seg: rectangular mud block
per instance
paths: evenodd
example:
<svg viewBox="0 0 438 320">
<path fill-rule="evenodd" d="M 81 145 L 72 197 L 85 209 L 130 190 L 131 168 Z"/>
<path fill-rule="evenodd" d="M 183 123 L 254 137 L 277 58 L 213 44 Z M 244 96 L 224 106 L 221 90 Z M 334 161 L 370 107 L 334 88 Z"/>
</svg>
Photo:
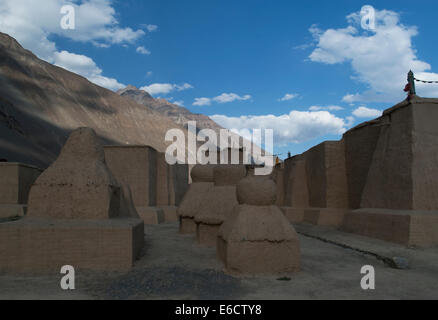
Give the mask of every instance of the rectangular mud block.
<svg viewBox="0 0 438 320">
<path fill-rule="evenodd" d="M 438 128 L 436 121 L 438 114 L 438 100 L 415 97 L 409 102 L 405 101 L 385 111 L 383 117 L 379 118 L 380 132 L 361 198 L 360 208 L 378 208 L 396 210 L 427 210 L 431 211 L 438 210 L 438 181 L 436 177 L 438 173 Z"/>
<path fill-rule="evenodd" d="M 171 223 L 178 222 L 177 209 L 177 207 L 175 206 L 159 206 L 159 209 L 163 210 L 164 216 L 164 222 L 167 223 Z"/>
<path fill-rule="evenodd" d="M 179 232 L 182 234 L 196 234 L 196 224 L 193 218 L 180 217 L 180 223 Z"/>
<path fill-rule="evenodd" d="M 143 220 L 145 225 L 154 225 L 164 223 L 165 221 L 164 211 L 162 209 L 155 207 L 136 207 L 139 217 Z"/>
<path fill-rule="evenodd" d="M 429 247 L 438 245 L 438 212 L 403 210 L 375 209 L 357 209 L 349 212 L 346 216 L 342 227 L 342 231 L 353 233 L 378 239 L 410 246 Z"/>
<path fill-rule="evenodd" d="M 189 187 L 189 166 L 186 164 L 177 164 L 169 166 L 170 173 L 169 184 L 170 200 L 169 205 L 179 206 L 181 202 Z"/>
<path fill-rule="evenodd" d="M 143 222 L 138 219 L 79 220 L 32 219 L 26 218 L 18 221 L 0 224 L 0 272 L 23 273 L 32 273 L 59 272 L 63 265 L 72 265 L 76 270 L 83 269 L 102 271 L 128 271 L 139 256 L 144 243 L 144 231 Z"/>
<path fill-rule="evenodd" d="M 348 209 L 334 208 L 310 208 L 304 210 L 304 217 L 303 222 L 321 226 L 340 227 L 342 224 L 345 216 L 349 210 Z"/>
<path fill-rule="evenodd" d="M 364 188 L 367 181 L 368 174 L 373 158 L 374 153 L 382 126 L 381 124 L 370 121 L 370 122 L 360 125 L 348 131 L 344 134 L 343 139 L 345 142 L 345 157 L 348 186 L 348 194 L 349 208 L 355 209 L 360 208 L 361 199 Z"/>
<path fill-rule="evenodd" d="M 27 205 L 22 205 L 16 204 L 14 205 L 0 204 L 0 218 L 4 218 L 21 217 L 25 215 L 27 209 Z"/>
<path fill-rule="evenodd" d="M 345 161 L 345 150 L 343 141 L 326 141 L 314 147 L 303 154 L 305 158 L 306 167 L 307 185 L 309 193 L 309 206 L 317 208 L 348 208 L 348 188 Z"/>
<path fill-rule="evenodd" d="M 218 231 L 219 231 L 220 225 L 211 225 L 200 223 L 199 222 L 196 226 L 196 235 L 198 244 L 204 245 L 210 247 L 216 247 Z"/>
<path fill-rule="evenodd" d="M 261 242 L 247 241 L 232 243 L 228 243 L 222 238 L 218 236 L 217 243 L 217 256 L 219 260 L 223 262 L 226 268 L 229 272 L 238 274 L 242 273 L 253 274 L 285 274 L 300 271 L 300 251 L 299 247 L 293 247 L 287 242 Z"/>
<path fill-rule="evenodd" d="M 292 223 L 300 223 L 304 221 L 304 214 L 306 209 L 302 208 L 282 207 L 280 208 L 288 220 Z"/>
<path fill-rule="evenodd" d="M 284 202 L 283 206 L 285 207 L 304 208 L 309 207 L 309 194 L 307 178 L 305 157 L 303 155 L 299 155 L 285 160 L 284 167 Z"/>
<path fill-rule="evenodd" d="M 165 157 L 165 153 L 158 153 L 157 162 L 157 180 L 156 193 L 157 197 L 156 206 L 178 206 L 187 190 L 189 186 L 189 176 L 188 178 L 189 170 L 188 165 L 180 164 L 169 165 L 166 161 Z"/>
<path fill-rule="evenodd" d="M 32 185 L 40 174 L 42 173 L 42 170 L 36 167 L 19 163 L 0 162 L 0 204 L 27 204 L 29 191 Z"/>
<path fill-rule="evenodd" d="M 156 205 L 157 195 L 157 170 L 156 166 L 158 153 L 154 148 L 146 146 L 104 146 L 106 164 L 118 181 L 129 185 L 131 189 L 134 205 L 143 207 Z"/>
</svg>

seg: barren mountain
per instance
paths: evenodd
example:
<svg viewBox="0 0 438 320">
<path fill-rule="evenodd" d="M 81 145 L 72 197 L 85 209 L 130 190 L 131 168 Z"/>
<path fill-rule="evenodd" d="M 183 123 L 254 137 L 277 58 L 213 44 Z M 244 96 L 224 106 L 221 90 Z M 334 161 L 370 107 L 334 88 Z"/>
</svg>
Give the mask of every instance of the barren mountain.
<svg viewBox="0 0 438 320">
<path fill-rule="evenodd" d="M 157 111 L 163 115 L 170 118 L 177 123 L 187 128 L 187 121 L 196 121 L 198 131 L 202 129 L 212 129 L 217 132 L 223 128 L 207 116 L 202 114 L 195 114 L 183 107 L 171 103 L 164 99 L 155 99 L 147 92 L 130 85 L 127 87 L 118 91 L 117 93 L 122 96 L 132 99 L 138 103 Z"/>
<path fill-rule="evenodd" d="M 217 132 L 222 128 L 208 117 L 200 114 L 193 114 L 188 110 L 162 99 L 155 99 L 146 92 L 131 86 L 117 93 L 98 86 L 90 82 L 85 78 L 39 59 L 31 52 L 23 48 L 15 39 L 4 33 L 0 33 L 0 161 L 21 162 L 45 168 L 55 159 L 70 133 L 78 127 L 92 127 L 106 145 L 149 145 L 161 152 L 165 151 L 170 142 L 165 142 L 165 136 L 168 129 L 179 128 L 187 134 L 185 127 L 190 119 L 196 121 L 198 129 L 210 128 Z M 252 146 L 256 149 L 261 150 L 256 146 Z"/>
<path fill-rule="evenodd" d="M 148 105 L 141 105 L 130 99 L 125 98 L 111 91 L 98 86 L 78 75 L 39 59 L 31 52 L 23 48 L 16 40 L 4 33 L 0 33 L 0 159 L 11 161 L 18 161 L 45 167 L 54 160 L 70 132 L 78 127 L 86 126 L 94 128 L 101 139 L 107 144 L 136 144 L 149 145 L 163 152 L 168 144 L 163 140 L 168 129 L 179 127 L 174 121 Z"/>
</svg>

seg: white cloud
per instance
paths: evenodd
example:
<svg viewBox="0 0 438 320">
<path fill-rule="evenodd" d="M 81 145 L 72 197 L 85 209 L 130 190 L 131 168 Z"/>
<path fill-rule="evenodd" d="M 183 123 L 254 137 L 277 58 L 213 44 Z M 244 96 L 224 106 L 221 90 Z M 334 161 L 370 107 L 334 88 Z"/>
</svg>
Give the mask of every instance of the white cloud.
<svg viewBox="0 0 438 320">
<path fill-rule="evenodd" d="M 8 34 L 16 39 L 25 48 L 30 50 L 40 58 L 52 63 L 65 67 L 86 77 L 93 82 L 113 90 L 121 87 L 116 79 L 104 77 L 101 71 L 91 59 L 83 55 L 58 50 L 56 45 L 51 36 L 58 36 L 81 42 L 88 42 L 100 48 L 106 48 L 115 44 L 132 44 L 146 33 L 142 30 L 134 30 L 130 28 L 121 28 L 116 17 L 116 13 L 110 0 L 89 0 L 85 1 L 45 0 L 43 4 L 36 5 L 35 0 L 1 0 L 0 5 L 0 31 Z M 60 23 L 62 16 L 60 12 L 61 7 L 66 4 L 73 5 L 75 9 L 75 30 L 65 30 L 61 28 Z M 67 62 L 66 58 L 70 58 L 74 61 Z M 91 69 L 86 70 L 87 66 Z"/>
<path fill-rule="evenodd" d="M 344 96 L 343 101 L 350 103 L 358 101 L 365 102 L 393 102 L 404 98 L 403 88 L 406 83 L 407 72 L 412 69 L 416 74 L 438 79 L 438 74 L 426 72 L 432 67 L 427 63 L 418 59 L 412 44 L 412 38 L 418 34 L 417 28 L 413 26 L 406 26 L 400 23 L 399 15 L 393 11 L 383 10 L 376 10 L 376 27 L 374 31 L 365 31 L 360 28 L 360 22 L 361 18 L 359 13 L 354 13 L 347 16 L 348 25 L 346 28 L 321 30 L 314 26 L 309 30 L 318 43 L 310 56 L 311 61 L 329 64 L 350 63 L 354 73 L 354 79 L 366 85 L 369 89 L 363 92 L 349 93 Z M 417 91 L 419 95 L 428 96 L 438 96 L 438 91 L 436 87 L 419 84 Z"/>
<path fill-rule="evenodd" d="M 349 94 L 345 95 L 342 99 L 342 101 L 348 103 L 352 105 L 354 105 L 353 102 L 360 100 L 360 95 L 358 94 Z"/>
<path fill-rule="evenodd" d="M 251 99 L 251 96 L 249 95 L 240 96 L 234 93 L 222 93 L 222 94 L 212 99 L 215 101 L 219 103 L 227 103 L 232 102 L 238 100 L 245 101 Z"/>
<path fill-rule="evenodd" d="M 185 83 L 181 85 L 174 85 L 177 91 L 181 91 L 189 89 L 192 89 L 193 87 L 193 86 L 187 83 Z"/>
<path fill-rule="evenodd" d="M 211 105 L 212 101 L 223 104 L 225 103 L 229 103 L 235 101 L 246 101 L 252 99 L 251 95 L 247 95 L 241 96 L 234 93 L 222 93 L 222 94 L 213 98 L 201 97 L 203 98 L 195 98 L 195 100 L 193 103 L 194 106 L 207 106 Z"/>
<path fill-rule="evenodd" d="M 157 25 L 149 24 L 144 26 L 146 27 L 146 29 L 150 32 L 154 32 L 158 30 L 158 26 Z"/>
<path fill-rule="evenodd" d="M 346 124 L 347 128 L 351 128 L 355 122 L 355 118 L 352 116 L 347 116 L 345 120 L 346 120 Z"/>
<path fill-rule="evenodd" d="M 277 116 L 271 115 L 230 117 L 223 115 L 214 115 L 210 117 L 220 125 L 233 131 L 243 136 L 248 136 L 248 133 L 254 129 L 274 129 L 274 144 L 283 145 L 290 143 L 300 143 L 329 134 L 334 134 L 338 135 L 343 134 L 346 130 L 347 124 L 345 120 L 334 115 L 326 111 L 311 112 L 305 111 L 298 111 L 294 110 L 287 114 Z"/>
<path fill-rule="evenodd" d="M 359 107 L 352 112 L 353 115 L 359 118 L 376 118 L 381 116 L 382 114 L 382 110 L 372 109 L 362 106 L 360 107 Z"/>
<path fill-rule="evenodd" d="M 334 111 L 339 111 L 344 109 L 344 108 L 339 106 L 333 105 L 329 106 L 311 106 L 309 109 L 309 111 L 319 111 L 323 110 Z"/>
<path fill-rule="evenodd" d="M 203 97 L 201 98 L 195 98 L 195 100 L 193 104 L 195 106 L 204 106 L 211 105 L 211 100 L 212 99 Z"/>
<path fill-rule="evenodd" d="M 289 93 L 285 94 L 281 99 L 280 97 L 279 101 L 288 101 L 293 99 L 299 96 L 297 95 L 299 94 L 292 94 Z"/>
<path fill-rule="evenodd" d="M 139 46 L 136 50 L 136 52 L 144 55 L 150 55 L 151 53 L 150 51 L 143 46 Z"/>
<path fill-rule="evenodd" d="M 184 101 L 180 100 L 173 102 L 174 104 L 182 107 L 184 106 Z"/>
<path fill-rule="evenodd" d="M 177 91 L 181 91 L 193 88 L 193 86 L 187 83 L 185 83 L 181 85 L 172 84 L 168 83 L 155 83 L 150 85 L 141 87 L 140 89 L 146 91 L 151 95 L 164 94 L 164 95 L 176 90 Z"/>
<path fill-rule="evenodd" d="M 92 82 L 100 86 L 113 90 L 117 90 L 121 89 L 125 87 L 125 85 L 118 82 L 117 80 L 105 77 L 102 74 L 102 70 L 98 68 L 94 61 L 90 58 L 86 56 L 82 55 L 75 54 L 65 51 L 55 52 L 53 55 L 53 63 L 58 66 L 66 69 L 83 76 Z"/>
<path fill-rule="evenodd" d="M 14 37 L 25 47 L 30 49 L 39 56 L 50 61 L 50 56 L 55 49 L 55 43 L 47 38 L 51 35 L 56 35 L 65 37 L 75 41 L 88 42 L 92 43 L 98 46 L 107 46 L 113 44 L 132 43 L 141 37 L 145 34 L 143 30 L 133 30 L 130 28 L 121 28 L 116 18 L 115 10 L 111 5 L 111 1 L 107 0 L 99 0 L 77 1 L 73 2 L 62 0 L 45 0 L 43 5 L 35 5 L 35 0 L 2 0 L 0 7 L 0 30 Z M 60 23 L 62 16 L 60 12 L 61 7 L 67 4 L 73 5 L 75 9 L 75 30 L 65 30 L 61 28 Z"/>
<path fill-rule="evenodd" d="M 174 90 L 174 85 L 166 83 L 156 83 L 148 86 L 144 86 L 139 89 L 146 91 L 150 94 L 152 95 L 159 94 L 165 94 L 169 93 Z"/>
</svg>

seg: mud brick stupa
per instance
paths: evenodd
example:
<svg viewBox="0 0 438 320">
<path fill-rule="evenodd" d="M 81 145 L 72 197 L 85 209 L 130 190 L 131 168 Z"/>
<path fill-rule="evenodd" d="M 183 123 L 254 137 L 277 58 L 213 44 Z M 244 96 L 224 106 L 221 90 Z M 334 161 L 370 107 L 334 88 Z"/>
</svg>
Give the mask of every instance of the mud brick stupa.
<svg viewBox="0 0 438 320">
<path fill-rule="evenodd" d="M 144 237 L 143 222 L 139 219 L 131 198 L 129 187 L 120 185 L 106 165 L 104 151 L 94 131 L 88 128 L 81 128 L 74 131 L 69 137 L 58 158 L 48 169 L 43 172 L 32 186 L 29 197 L 28 211 L 25 217 L 19 221 L 0 224 L 0 271 L 23 272 L 40 272 L 59 271 L 63 265 L 71 265 L 79 269 L 108 270 L 129 270 L 143 246 Z"/>
<path fill-rule="evenodd" d="M 293 227 L 275 204 L 276 198 L 276 186 L 269 176 L 256 176 L 250 174 L 237 184 L 237 195 L 239 204 L 229 218 L 224 222 L 219 231 L 217 242 L 217 256 L 224 263 L 226 270 L 232 273 L 255 274 L 279 274 L 299 271 L 301 258 L 299 240 Z"/>
<path fill-rule="evenodd" d="M 230 215 L 238 204 L 236 192 L 236 184 L 247 175 L 247 168 L 243 165 L 231 165 L 217 165 L 214 169 L 214 185 L 204 197 L 199 207 L 194 219 L 197 227 L 196 234 L 198 243 L 213 247 L 216 247 L 217 237 L 218 232 L 221 225 Z"/>
<path fill-rule="evenodd" d="M 196 234 L 196 224 L 194 218 L 199 211 L 200 205 L 209 191 L 214 185 L 214 169 L 216 165 L 198 165 L 200 164 L 194 166 L 191 172 L 192 183 L 189 188 L 177 210 L 180 223 L 180 233 L 187 234 Z"/>
</svg>

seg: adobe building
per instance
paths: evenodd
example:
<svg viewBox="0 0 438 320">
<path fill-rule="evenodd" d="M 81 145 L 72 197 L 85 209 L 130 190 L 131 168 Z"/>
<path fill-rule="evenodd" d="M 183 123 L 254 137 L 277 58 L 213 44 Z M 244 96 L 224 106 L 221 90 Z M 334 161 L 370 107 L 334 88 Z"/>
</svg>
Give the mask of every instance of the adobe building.
<svg viewBox="0 0 438 320">
<path fill-rule="evenodd" d="M 413 96 L 412 97 L 385 111 L 381 117 L 361 124 L 345 133 L 342 140 L 325 142 L 300 155 L 286 160 L 284 172 L 284 204 L 283 211 L 292 223 L 303 222 L 338 227 L 345 231 L 411 246 L 432 246 L 438 244 L 438 183 L 436 177 L 438 170 L 438 130 L 435 124 L 438 117 L 438 99 L 430 99 Z"/>
<path fill-rule="evenodd" d="M 358 188 L 350 195 L 350 203 L 355 210 L 351 211 L 345 218 L 342 230 L 380 239 L 412 246 L 429 246 L 438 245 L 438 128 L 436 124 L 438 117 L 438 99 L 429 99 L 413 96 L 411 100 L 406 100 L 385 111 L 382 117 L 354 128 L 345 134 L 345 141 L 362 138 L 366 150 L 371 150 L 370 154 L 361 161 L 359 151 L 355 150 L 355 159 L 356 167 L 349 168 L 350 177 L 354 177 L 358 183 Z"/>
<path fill-rule="evenodd" d="M 276 164 L 273 170 L 272 175 L 274 182 L 275 182 L 277 187 L 276 204 L 280 207 L 284 206 L 285 201 L 284 197 L 285 193 L 285 183 L 284 179 L 285 173 L 284 162 L 283 162 Z"/>
<path fill-rule="evenodd" d="M 239 204 L 228 219 L 222 225 L 219 231 L 217 241 L 217 251 L 218 259 L 223 262 L 226 270 L 231 273 L 244 274 L 285 274 L 299 271 L 301 258 L 299 240 L 295 230 L 275 203 L 276 199 L 276 185 L 269 176 L 256 176 L 249 174 L 246 178 L 240 180 L 237 186 L 237 195 Z"/>
<path fill-rule="evenodd" d="M 209 165 L 211 164 L 204 165 L 196 164 L 191 171 L 191 175 L 192 181 L 186 194 L 185 194 L 181 203 L 177 210 L 179 221 L 179 232 L 183 234 L 196 234 L 196 224 L 194 218 L 198 214 L 201 203 L 210 190 L 214 185 L 213 171 L 216 165 Z"/>
<path fill-rule="evenodd" d="M 284 213 L 292 223 L 297 223 L 302 222 L 319 225 L 337 227 L 341 226 L 345 215 L 349 209 L 349 192 L 345 159 L 345 144 L 342 139 L 341 141 L 326 141 L 314 147 L 300 155 L 290 158 L 285 161 L 284 177 L 284 203 L 282 209 Z"/>
<path fill-rule="evenodd" d="M 233 211 L 238 204 L 236 193 L 236 186 L 238 182 L 246 176 L 247 170 L 244 165 L 218 165 L 213 169 L 214 179 L 214 185 L 205 195 L 201 202 L 197 213 L 194 218 L 196 225 L 196 229 L 197 243 L 212 247 L 216 247 L 217 235 L 220 227 Z"/>
<path fill-rule="evenodd" d="M 187 191 L 189 185 L 188 183 L 189 179 L 188 175 L 189 171 L 188 165 L 184 164 L 178 164 L 170 165 L 166 162 L 165 153 L 158 153 L 157 162 L 157 200 L 156 204 L 158 208 L 163 210 L 164 214 L 165 222 L 178 222 L 177 213 L 177 208 L 180 204 L 184 195 Z"/>
<path fill-rule="evenodd" d="M 304 153 L 306 168 L 307 183 L 309 200 L 309 208 L 304 210 L 304 222 L 320 225 L 329 226 L 340 226 L 346 213 L 348 212 L 348 188 L 345 161 L 345 146 L 344 141 L 326 141 L 316 146 Z"/>
<path fill-rule="evenodd" d="M 79 128 L 71 134 L 56 161 L 38 177 L 30 190 L 27 215 L 19 221 L 0 224 L 0 272 L 23 272 L 27 273 L 44 272 L 57 272 L 65 265 L 72 265 L 76 270 L 81 269 L 116 271 L 128 271 L 132 266 L 134 261 L 139 255 L 144 243 L 144 222 L 139 218 L 132 203 L 129 187 L 119 184 L 106 165 L 104 151 L 94 131 L 89 128 Z"/>
<path fill-rule="evenodd" d="M 285 160 L 283 172 L 283 181 L 284 185 L 283 190 L 283 198 L 284 200 L 281 209 L 291 223 L 298 223 L 303 222 L 305 210 L 309 208 L 309 195 L 307 182 L 306 165 L 305 159 L 301 154 Z"/>
<path fill-rule="evenodd" d="M 139 215 L 143 220 L 145 224 L 156 224 L 163 223 L 165 219 L 164 211 L 157 207 L 157 164 L 158 152 L 152 147 L 140 145 L 129 145 L 127 146 L 105 146 L 104 149 L 106 162 L 109 168 L 118 181 L 128 184 L 131 188 L 134 204 Z"/>
<path fill-rule="evenodd" d="M 37 177 L 41 174 L 42 170 L 36 167 L 20 163 L 0 162 L 0 218 L 8 218 L 24 216 L 26 212 L 29 192 L 32 185 L 35 181 Z"/>
</svg>

